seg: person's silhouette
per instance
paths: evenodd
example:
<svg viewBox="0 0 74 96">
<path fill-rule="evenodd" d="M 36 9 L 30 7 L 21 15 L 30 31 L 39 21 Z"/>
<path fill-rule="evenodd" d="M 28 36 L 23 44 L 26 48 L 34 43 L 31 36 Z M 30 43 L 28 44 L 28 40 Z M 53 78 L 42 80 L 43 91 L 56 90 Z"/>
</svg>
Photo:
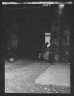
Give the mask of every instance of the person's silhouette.
<svg viewBox="0 0 74 96">
<path fill-rule="evenodd" d="M 44 53 L 46 51 L 47 47 L 47 45 L 50 43 L 46 42 L 43 47 L 42 49 L 42 53 Z"/>
<path fill-rule="evenodd" d="M 52 65 L 53 64 L 54 58 L 54 52 L 52 46 L 49 46 L 49 61 Z"/>
</svg>

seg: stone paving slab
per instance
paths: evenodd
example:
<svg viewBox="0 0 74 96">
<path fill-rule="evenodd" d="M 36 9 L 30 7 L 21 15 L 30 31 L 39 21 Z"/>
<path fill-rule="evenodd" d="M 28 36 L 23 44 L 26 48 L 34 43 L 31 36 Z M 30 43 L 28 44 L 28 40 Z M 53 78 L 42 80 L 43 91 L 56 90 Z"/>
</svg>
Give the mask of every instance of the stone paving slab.
<svg viewBox="0 0 74 96">
<path fill-rule="evenodd" d="M 56 64 L 58 65 L 53 65 L 48 68 L 44 73 L 40 74 L 40 76 L 36 79 L 35 83 L 45 85 L 50 85 L 48 84 L 56 85 L 69 86 L 70 86 L 70 66 L 66 65 L 60 65 Z"/>
</svg>

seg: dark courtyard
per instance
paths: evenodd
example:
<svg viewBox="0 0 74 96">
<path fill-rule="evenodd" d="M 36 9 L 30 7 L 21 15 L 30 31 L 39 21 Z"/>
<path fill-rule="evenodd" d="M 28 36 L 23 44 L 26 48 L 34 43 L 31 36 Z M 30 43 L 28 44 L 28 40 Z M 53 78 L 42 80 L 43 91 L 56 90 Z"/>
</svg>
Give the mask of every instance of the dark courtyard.
<svg viewBox="0 0 74 96">
<path fill-rule="evenodd" d="M 71 93 L 70 74 L 71 73 L 70 66 L 72 62 L 72 54 L 71 56 L 72 50 L 70 49 L 74 49 L 72 47 L 71 41 L 72 30 L 71 25 L 72 5 L 67 2 L 65 3 L 61 2 L 63 3 L 53 4 L 46 4 L 47 2 L 44 4 L 43 2 L 40 4 L 36 3 L 38 2 L 33 2 L 37 4 L 6 4 L 2 5 L 2 18 L 3 22 L 2 23 L 3 31 L 5 45 L 5 62 L 4 60 L 5 68 L 5 93 Z"/>
</svg>

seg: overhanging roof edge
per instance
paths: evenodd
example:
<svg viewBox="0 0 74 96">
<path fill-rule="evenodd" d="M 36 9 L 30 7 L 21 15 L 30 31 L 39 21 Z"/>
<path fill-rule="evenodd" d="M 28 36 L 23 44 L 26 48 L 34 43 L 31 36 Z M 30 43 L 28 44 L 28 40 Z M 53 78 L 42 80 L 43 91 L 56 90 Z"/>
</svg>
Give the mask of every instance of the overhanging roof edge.
<svg viewBox="0 0 74 96">
<path fill-rule="evenodd" d="M 72 1 L 66 2 L 59 2 L 53 1 L 50 1 L 46 2 L 2 2 L 2 5 L 7 5 L 11 4 L 15 5 L 20 4 L 42 4 L 42 5 L 46 4 L 50 5 L 48 4 L 73 4 L 73 2 Z"/>
</svg>

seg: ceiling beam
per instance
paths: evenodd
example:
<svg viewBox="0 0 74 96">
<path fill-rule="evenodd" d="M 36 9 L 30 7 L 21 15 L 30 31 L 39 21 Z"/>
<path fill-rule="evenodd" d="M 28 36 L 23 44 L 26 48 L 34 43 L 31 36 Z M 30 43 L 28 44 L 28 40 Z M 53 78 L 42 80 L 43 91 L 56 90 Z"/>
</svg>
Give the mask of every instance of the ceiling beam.
<svg viewBox="0 0 74 96">
<path fill-rule="evenodd" d="M 23 4 L 38 4 L 45 5 L 58 4 L 73 4 L 73 2 L 72 1 L 66 2 L 59 2 L 53 1 L 49 1 L 47 2 L 2 2 L 2 5 L 7 5 L 12 4 L 10 5 L 15 5 L 20 4 L 18 5 Z"/>
</svg>

